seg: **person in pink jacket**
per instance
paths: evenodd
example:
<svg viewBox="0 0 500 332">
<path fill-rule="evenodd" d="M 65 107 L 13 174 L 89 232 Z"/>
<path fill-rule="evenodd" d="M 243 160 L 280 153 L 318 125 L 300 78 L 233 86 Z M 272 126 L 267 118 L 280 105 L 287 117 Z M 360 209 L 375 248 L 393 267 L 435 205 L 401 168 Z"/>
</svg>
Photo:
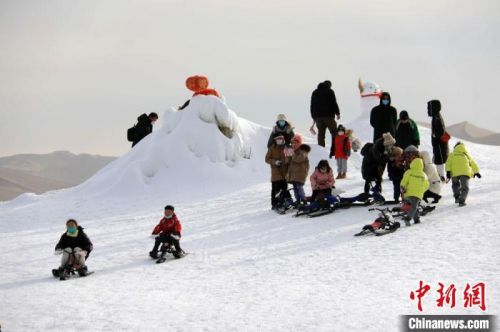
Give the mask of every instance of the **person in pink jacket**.
<svg viewBox="0 0 500 332">
<path fill-rule="evenodd" d="M 318 194 L 322 194 L 324 197 L 331 196 L 332 188 L 334 188 L 335 179 L 334 181 L 333 171 L 330 166 L 327 160 L 321 160 L 318 164 L 310 178 L 311 185 L 313 192 L 312 191 L 311 201 L 315 201 Z"/>
</svg>

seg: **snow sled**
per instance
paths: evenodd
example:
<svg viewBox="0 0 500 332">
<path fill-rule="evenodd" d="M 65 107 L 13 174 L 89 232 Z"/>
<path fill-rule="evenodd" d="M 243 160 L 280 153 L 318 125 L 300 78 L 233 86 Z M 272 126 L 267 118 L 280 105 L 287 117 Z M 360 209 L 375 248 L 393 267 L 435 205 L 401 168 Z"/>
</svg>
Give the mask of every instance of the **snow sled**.
<svg viewBox="0 0 500 332">
<path fill-rule="evenodd" d="M 52 269 L 52 274 L 55 278 L 59 278 L 61 280 L 65 280 L 69 279 L 73 276 L 75 276 L 78 274 L 79 277 L 85 277 L 90 275 L 94 273 L 94 271 L 88 271 L 86 267 L 81 268 L 80 266 L 72 265 L 66 265 L 64 268 Z"/>
<path fill-rule="evenodd" d="M 393 216 L 391 213 L 393 209 L 387 208 L 382 209 L 378 208 L 373 208 L 369 210 L 371 211 L 376 210 L 380 212 L 378 217 L 370 224 L 363 226 L 362 231 L 358 233 L 354 234 L 354 236 L 360 236 L 368 234 L 372 234 L 378 236 L 388 234 L 396 231 L 400 227 L 400 223 L 397 221 L 395 221 Z"/>
<path fill-rule="evenodd" d="M 327 195 L 323 196 L 320 192 L 316 198 L 316 200 L 307 204 L 299 205 L 296 212 L 295 217 L 297 217 L 305 215 L 309 217 L 317 217 L 332 213 L 339 208 L 339 199 L 332 195 Z"/>
<path fill-rule="evenodd" d="M 156 259 L 156 263 L 159 264 L 164 262 L 167 260 L 167 256 L 168 254 L 172 255 L 175 259 L 179 259 L 184 257 L 189 254 L 183 251 L 179 253 L 177 251 L 173 245 L 171 244 L 164 243 L 158 252 L 154 253 L 150 251 L 150 257 L 154 259 Z M 158 253 L 160 253 L 159 257 Z"/>
<path fill-rule="evenodd" d="M 275 195 L 276 201 L 276 205 L 273 210 L 277 213 L 280 214 L 284 214 L 289 210 L 295 207 L 295 205 L 291 197 L 290 192 L 291 188 L 286 190 L 281 190 Z"/>
<path fill-rule="evenodd" d="M 394 207 L 390 210 L 392 213 L 393 217 L 404 217 L 408 212 L 411 208 L 410 204 L 406 202 L 402 202 L 399 206 L 395 207 Z M 436 206 L 426 205 L 425 206 L 420 204 L 418 208 L 418 211 L 420 216 L 424 216 L 429 213 L 435 210 Z"/>
</svg>

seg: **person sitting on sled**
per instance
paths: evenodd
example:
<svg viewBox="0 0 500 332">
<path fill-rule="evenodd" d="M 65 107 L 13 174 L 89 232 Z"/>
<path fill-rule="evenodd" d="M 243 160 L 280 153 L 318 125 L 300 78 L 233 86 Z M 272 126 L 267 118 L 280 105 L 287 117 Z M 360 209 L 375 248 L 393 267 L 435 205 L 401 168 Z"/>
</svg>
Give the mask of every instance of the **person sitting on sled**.
<svg viewBox="0 0 500 332">
<path fill-rule="evenodd" d="M 71 268 L 75 268 L 80 276 L 86 276 L 88 273 L 88 269 L 86 265 L 86 260 L 93 249 L 93 244 L 83 230 L 83 227 L 79 226 L 76 220 L 70 218 L 66 223 L 66 232 L 62 234 L 61 238 L 55 247 L 55 254 L 62 254 L 61 263 L 59 268 L 53 270 L 53 275 L 62 279 L 67 279 L 71 272 Z"/>
<path fill-rule="evenodd" d="M 334 181 L 333 171 L 329 165 L 328 160 L 321 160 L 318 164 L 313 173 L 310 177 L 311 187 L 313 191 L 311 198 L 311 202 L 314 202 L 319 194 L 322 194 L 324 198 L 332 197 L 332 188 L 334 188 L 335 179 Z"/>
<path fill-rule="evenodd" d="M 164 210 L 164 216 L 152 231 L 152 235 L 155 236 L 155 243 L 153 249 L 149 253 L 150 257 L 155 259 L 159 258 L 158 251 L 161 244 L 164 248 L 173 245 L 176 250 L 172 253 L 175 258 L 180 258 L 184 256 L 184 252 L 180 246 L 180 242 L 182 227 L 180 222 L 174 212 L 174 207 L 170 205 L 167 205 Z"/>
<path fill-rule="evenodd" d="M 410 169 L 405 172 L 402 180 L 401 181 L 401 191 L 405 202 L 411 205 L 410 209 L 404 219 L 406 226 L 410 226 L 410 220 L 413 219 L 415 224 L 419 223 L 420 221 L 418 210 L 419 204 L 422 199 L 424 194 L 429 188 L 429 181 L 427 176 L 424 171 L 424 164 L 422 158 L 415 158 L 410 165 Z"/>
</svg>

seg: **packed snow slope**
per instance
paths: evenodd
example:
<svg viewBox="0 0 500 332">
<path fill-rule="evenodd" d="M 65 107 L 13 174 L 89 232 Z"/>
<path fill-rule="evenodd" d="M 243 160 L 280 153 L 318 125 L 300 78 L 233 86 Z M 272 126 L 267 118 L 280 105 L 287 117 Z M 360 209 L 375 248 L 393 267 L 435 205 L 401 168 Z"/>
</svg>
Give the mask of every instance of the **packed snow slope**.
<svg viewBox="0 0 500 332">
<path fill-rule="evenodd" d="M 500 183 L 500 147 L 467 144 L 481 169 L 482 179 L 472 181 L 467 207 L 459 208 L 454 204 L 449 185 L 443 191 L 444 197 L 434 212 L 422 218 L 421 225 L 404 227 L 391 235 L 359 238 L 351 236 L 377 216 L 365 208 L 352 208 L 314 219 L 277 215 L 270 210 L 268 169 L 263 160 L 269 130 L 238 118 L 233 138 L 215 135 L 220 132 L 214 122 L 203 122 L 197 113 L 166 111 L 163 127 L 142 142 L 134 149 L 81 186 L 47 195 L 28 197 L 0 206 L 0 243 L 2 272 L 0 276 L 0 320 L 4 331 L 153 331 L 163 329 L 184 331 L 399 331 L 399 314 L 417 314 L 417 303 L 409 298 L 410 291 L 417 289 L 420 279 L 433 288 L 423 300 L 424 314 L 483 314 L 478 308 L 463 309 L 462 293 L 466 284 L 486 283 L 486 314 L 498 314 L 500 306 L 499 268 L 497 262 L 500 255 L 497 194 Z M 62 282 L 50 276 L 50 270 L 58 265 L 59 256 L 52 255 L 54 247 L 64 229 L 65 219 L 76 217 L 96 246 L 88 261 L 89 268 L 97 272 L 91 276 Z M 164 205 L 173 201 L 184 228 L 181 244 L 190 256 L 158 265 L 147 257 L 154 241 L 148 235 L 162 215 Z M 336 186 L 348 195 L 360 193 L 363 184 L 359 172 L 360 154 L 354 154 L 349 165 L 348 179 L 337 181 Z M 436 307 L 438 282 L 457 286 L 457 304 L 454 309 Z M 367 119 L 358 119 L 359 136 L 367 140 L 372 134 Z M 328 153 L 314 145 L 311 166 Z M 429 131 L 422 128 L 423 149 L 428 149 Z M 392 193 L 390 182 L 384 180 L 384 192 L 388 197 Z M 194 164 L 208 168 L 207 173 L 196 174 Z M 253 147 L 250 159 L 243 157 L 246 145 Z M 201 104 L 219 104 L 218 100 L 207 99 Z M 214 195 L 197 196 L 196 189 Z"/>
</svg>

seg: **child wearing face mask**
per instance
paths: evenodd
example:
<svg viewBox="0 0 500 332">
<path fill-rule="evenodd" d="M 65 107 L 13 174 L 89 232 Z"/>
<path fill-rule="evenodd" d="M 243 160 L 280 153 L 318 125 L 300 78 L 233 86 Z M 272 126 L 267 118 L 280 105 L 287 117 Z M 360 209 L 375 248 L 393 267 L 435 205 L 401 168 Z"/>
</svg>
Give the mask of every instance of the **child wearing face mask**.
<svg viewBox="0 0 500 332">
<path fill-rule="evenodd" d="M 269 147 L 265 157 L 265 162 L 269 164 L 271 169 L 271 181 L 272 185 L 271 196 L 271 202 L 273 210 L 277 208 L 279 201 L 279 195 L 282 191 L 287 198 L 292 198 L 288 190 L 287 176 L 288 172 L 289 158 L 285 154 L 285 138 L 282 134 L 277 134 L 273 138 L 274 143 Z"/>
<path fill-rule="evenodd" d="M 88 274 L 88 270 L 86 264 L 86 260 L 94 247 L 88 237 L 84 232 L 82 227 L 78 225 L 77 221 L 73 219 L 69 219 L 66 223 L 66 232 L 61 237 L 55 248 L 56 254 L 62 254 L 61 263 L 59 268 L 52 271 L 55 277 L 59 277 L 63 280 L 69 278 L 70 274 L 70 268 L 74 266 L 80 276 L 84 276 Z"/>
<path fill-rule="evenodd" d="M 318 164 L 310 178 L 311 186 L 313 191 L 312 193 L 311 200 L 313 203 L 320 192 L 324 197 L 332 196 L 332 188 L 334 187 L 335 179 L 334 181 L 333 171 L 329 165 L 327 160 L 321 160 Z"/>
<path fill-rule="evenodd" d="M 267 147 L 269 148 L 273 145 L 274 141 L 273 139 L 278 135 L 282 135 L 284 138 L 286 147 L 291 147 L 291 141 L 295 134 L 293 130 L 294 129 L 290 123 L 289 123 L 285 114 L 278 114 L 276 123 L 270 136 L 268 142 Z"/>
<path fill-rule="evenodd" d="M 152 233 L 152 236 L 155 236 L 155 243 L 153 249 L 149 253 L 150 257 L 154 259 L 159 258 L 158 253 L 161 244 L 173 245 L 175 249 L 173 253 L 175 258 L 180 258 L 184 256 L 185 252 L 181 249 L 180 245 L 180 241 L 182 228 L 181 224 L 179 220 L 174 212 L 174 207 L 171 205 L 167 205 L 164 209 L 164 217 L 160 221 L 158 225 L 156 225 Z M 162 256 L 164 256 L 164 252 L 162 252 Z"/>
<path fill-rule="evenodd" d="M 335 143 L 332 147 L 335 158 L 337 165 L 337 173 L 338 171 L 337 179 L 346 179 L 347 167 L 348 159 L 351 153 L 351 142 L 349 138 L 346 134 L 346 130 L 343 125 L 339 125 L 337 129 L 337 133 L 335 137 Z"/>
</svg>

